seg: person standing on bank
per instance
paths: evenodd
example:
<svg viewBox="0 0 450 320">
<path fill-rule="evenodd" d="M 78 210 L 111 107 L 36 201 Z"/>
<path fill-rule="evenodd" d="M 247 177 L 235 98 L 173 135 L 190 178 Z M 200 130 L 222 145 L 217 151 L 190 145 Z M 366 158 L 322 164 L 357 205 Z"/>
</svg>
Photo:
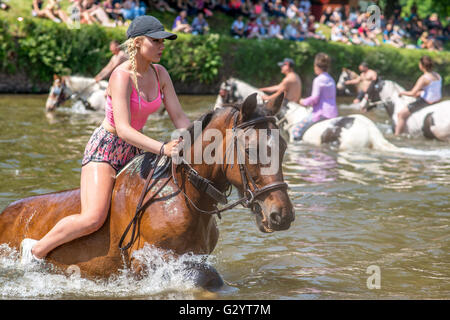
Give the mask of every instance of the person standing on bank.
<svg viewBox="0 0 450 320">
<path fill-rule="evenodd" d="M 41 240 L 24 239 L 21 244 L 21 260 L 23 264 L 41 261 L 53 249 L 63 244 L 96 231 L 104 224 L 108 214 L 116 174 L 122 168 L 135 156 L 145 151 L 170 156 L 175 150 L 179 140 L 173 140 L 165 144 L 143 134 L 142 129 L 149 115 L 157 111 L 163 101 L 175 128 L 187 128 L 191 123 L 181 107 L 168 72 L 164 67 L 156 63 L 160 61 L 164 46 L 164 39 L 175 40 L 177 35 L 164 31 L 163 25 L 153 16 L 141 16 L 133 20 L 128 29 L 126 45 L 129 59 L 115 69 L 110 78 L 104 119 L 100 127 L 95 130 L 86 147 L 82 163 L 80 192 L 81 198 L 81 213 L 62 218 Z"/>
</svg>

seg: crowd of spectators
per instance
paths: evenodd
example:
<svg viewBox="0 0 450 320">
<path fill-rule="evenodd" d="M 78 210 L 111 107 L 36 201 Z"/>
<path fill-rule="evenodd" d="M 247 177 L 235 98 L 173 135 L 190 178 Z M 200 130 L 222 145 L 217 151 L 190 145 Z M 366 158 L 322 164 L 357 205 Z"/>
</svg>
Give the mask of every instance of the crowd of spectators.
<svg viewBox="0 0 450 320">
<path fill-rule="evenodd" d="M 147 6 L 146 1 L 134 0 L 70 0 L 70 4 L 67 11 L 61 9 L 61 0 L 45 0 L 33 0 L 32 5 L 32 15 L 38 17 L 50 19 L 58 23 L 63 22 L 70 24 L 77 22 L 84 24 L 99 24 L 108 27 L 113 27 L 118 25 L 122 25 L 136 17 L 146 14 Z M 153 3 L 155 1 L 149 0 Z"/>
<path fill-rule="evenodd" d="M 381 14 L 378 26 L 370 22 L 370 13 L 353 8 L 348 11 L 342 6 L 326 7 L 318 22 L 311 13 L 311 2 L 306 0 L 120 0 L 70 0 L 71 6 L 69 13 L 77 13 L 83 23 L 91 24 L 98 23 L 104 26 L 122 25 L 138 16 L 143 15 L 149 10 L 167 11 L 178 14 L 173 23 L 172 31 L 196 34 L 206 34 L 209 30 L 207 19 L 218 10 L 234 17 L 230 32 L 234 38 L 274 38 L 300 41 L 310 38 L 326 40 L 325 36 L 319 28 L 321 23 L 330 27 L 330 40 L 353 45 L 364 45 L 375 46 L 387 44 L 397 47 L 418 48 L 433 50 L 442 50 L 444 42 L 448 41 L 450 30 L 450 23 L 443 27 L 436 12 L 427 17 L 419 17 L 416 5 L 411 6 L 409 16 L 402 18 L 402 7 L 395 8 L 392 16 L 386 18 Z M 60 7 L 59 0 L 44 0 L 33 0 L 33 15 L 48 18 L 58 22 L 70 23 L 74 14 L 68 16 Z"/>
<path fill-rule="evenodd" d="M 380 14 L 379 25 L 371 26 L 370 13 L 360 11 L 355 9 L 351 9 L 348 17 L 342 7 L 334 9 L 328 7 L 321 17 L 320 22 L 327 25 L 331 28 L 331 40 L 356 45 L 365 44 L 363 45 L 377 46 L 383 43 L 397 47 L 414 48 L 418 48 L 432 50 L 443 50 L 443 43 L 449 39 L 449 24 L 444 28 L 439 19 L 438 15 L 434 13 L 423 19 L 419 18 L 416 5 L 413 5 L 409 16 L 405 17 L 401 17 L 401 7 L 395 8 L 392 16 L 388 17 Z"/>
</svg>

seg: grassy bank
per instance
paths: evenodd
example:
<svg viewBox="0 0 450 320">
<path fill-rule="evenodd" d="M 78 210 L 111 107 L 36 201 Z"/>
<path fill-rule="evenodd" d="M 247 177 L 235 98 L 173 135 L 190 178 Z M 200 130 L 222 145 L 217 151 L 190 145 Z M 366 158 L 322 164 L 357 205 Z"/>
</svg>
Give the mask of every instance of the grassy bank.
<svg viewBox="0 0 450 320">
<path fill-rule="evenodd" d="M 327 52 L 333 59 L 331 74 L 337 79 L 342 67 L 347 67 L 356 70 L 359 63 L 364 60 L 380 73 L 383 78 L 397 81 L 406 87 L 411 87 L 420 74 L 417 65 L 420 57 L 425 54 L 431 55 L 436 63 L 436 70 L 443 76 L 446 92 L 450 92 L 450 52 L 430 52 L 422 50 L 398 49 L 388 46 L 375 47 L 361 46 L 352 46 L 336 43 L 314 40 L 299 42 L 276 40 L 235 39 L 228 36 L 228 30 L 231 18 L 217 13 L 211 21 L 212 32 L 219 32 L 206 36 L 180 35 L 176 41 L 167 41 L 162 63 L 166 66 L 178 88 L 182 88 L 180 93 L 215 93 L 221 80 L 230 76 L 234 76 L 257 86 L 267 85 L 280 80 L 282 76 L 276 63 L 286 57 L 294 58 L 297 66 L 296 71 L 301 75 L 307 91 L 313 76 L 313 59 L 317 52 Z M 82 25 L 80 29 L 68 29 L 64 24 L 57 24 L 48 20 L 32 18 L 27 14 L 29 7 L 20 6 L 15 8 L 16 12 L 2 13 L 0 24 L 0 73 L 12 75 L 26 70 L 26 75 L 36 82 L 49 84 L 53 74 L 79 74 L 92 77 L 106 64 L 111 54 L 108 49 L 110 39 L 125 40 L 125 27 L 117 28 L 107 28 Z M 154 14 L 168 27 L 173 20 L 174 15 L 160 12 Z M 24 16 L 22 21 L 18 21 L 17 16 Z"/>
</svg>

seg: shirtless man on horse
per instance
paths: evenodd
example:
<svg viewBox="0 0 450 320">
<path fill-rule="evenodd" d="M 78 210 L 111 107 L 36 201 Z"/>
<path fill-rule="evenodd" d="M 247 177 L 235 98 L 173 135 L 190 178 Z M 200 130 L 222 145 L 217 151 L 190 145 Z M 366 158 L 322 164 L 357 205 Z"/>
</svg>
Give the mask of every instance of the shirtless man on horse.
<svg viewBox="0 0 450 320">
<path fill-rule="evenodd" d="M 278 63 L 281 68 L 281 72 L 285 75 L 284 79 L 277 85 L 261 88 L 259 89 L 260 91 L 272 93 L 271 95 L 262 95 L 263 100 L 270 100 L 277 96 L 282 92 L 284 92 L 285 98 L 288 102 L 294 102 L 299 103 L 301 97 L 302 85 L 301 80 L 299 76 L 294 70 L 295 65 L 293 60 L 289 58 L 285 58 L 283 61 Z"/>
<path fill-rule="evenodd" d="M 360 84 L 360 89 L 357 96 L 352 103 L 356 104 L 361 103 L 361 108 L 363 108 L 367 102 L 368 97 L 367 93 L 371 87 L 375 85 L 378 79 L 378 75 L 377 72 L 369 68 L 368 64 L 366 62 L 362 62 L 359 66 L 360 75 L 354 79 L 345 81 L 345 85 L 356 85 Z"/>
</svg>

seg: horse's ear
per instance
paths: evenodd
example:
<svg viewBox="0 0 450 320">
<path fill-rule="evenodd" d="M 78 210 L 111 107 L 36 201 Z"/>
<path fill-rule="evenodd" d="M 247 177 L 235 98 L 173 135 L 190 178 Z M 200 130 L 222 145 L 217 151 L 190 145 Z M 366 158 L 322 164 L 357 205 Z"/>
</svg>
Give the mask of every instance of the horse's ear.
<svg viewBox="0 0 450 320">
<path fill-rule="evenodd" d="M 254 112 L 257 106 L 257 93 L 255 92 L 247 97 L 243 103 L 241 107 L 241 112 L 240 110 L 241 115 L 241 119 L 243 122 L 248 120 L 253 112 Z"/>
<path fill-rule="evenodd" d="M 273 115 L 277 114 L 279 111 L 281 107 L 282 103 L 284 99 L 284 92 L 281 92 L 279 95 L 269 100 L 265 106 L 268 111 Z"/>
</svg>

